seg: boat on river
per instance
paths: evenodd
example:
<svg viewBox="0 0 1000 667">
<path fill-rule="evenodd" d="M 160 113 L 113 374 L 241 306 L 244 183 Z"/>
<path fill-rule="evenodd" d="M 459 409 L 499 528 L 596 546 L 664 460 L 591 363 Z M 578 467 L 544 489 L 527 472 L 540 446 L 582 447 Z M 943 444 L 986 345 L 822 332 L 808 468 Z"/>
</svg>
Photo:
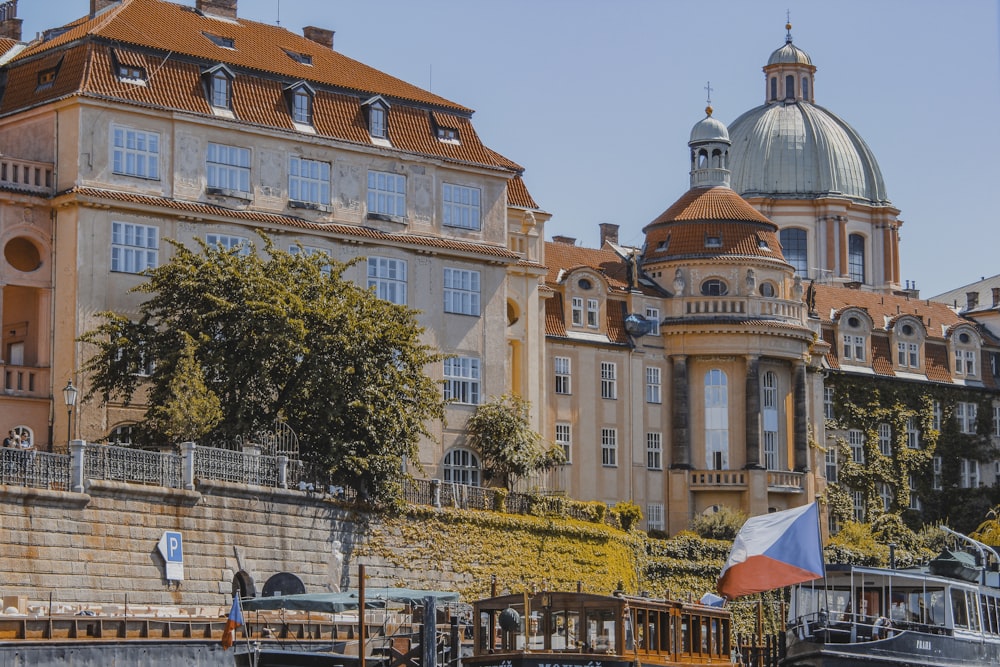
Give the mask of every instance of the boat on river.
<svg viewBox="0 0 1000 667">
<path fill-rule="evenodd" d="M 531 594 L 514 594 L 488 598 L 473 603 L 473 653 L 462 659 L 463 667 L 663 667 L 678 665 L 732 665 L 731 618 L 727 609 L 693 603 L 624 595 L 602 595 L 577 592 L 540 592 Z"/>
<path fill-rule="evenodd" d="M 994 549 L 959 535 L 975 546 L 978 558 L 960 551 L 946 551 L 924 567 L 908 569 L 880 568 L 844 565 L 827 565 L 825 578 L 795 586 L 792 590 L 786 636 L 786 654 L 781 667 L 975 667 L 1000 664 L 1000 576 L 992 565 L 1000 561 Z"/>
</svg>

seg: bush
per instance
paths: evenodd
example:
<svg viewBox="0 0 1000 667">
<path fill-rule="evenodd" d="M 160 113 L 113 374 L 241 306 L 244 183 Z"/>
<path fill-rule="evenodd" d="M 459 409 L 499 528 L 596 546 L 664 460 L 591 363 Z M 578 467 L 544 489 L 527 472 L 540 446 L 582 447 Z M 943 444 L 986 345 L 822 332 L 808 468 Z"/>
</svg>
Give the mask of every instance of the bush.
<svg viewBox="0 0 1000 667">
<path fill-rule="evenodd" d="M 620 527 L 623 531 L 628 532 L 640 522 L 642 518 L 642 511 L 638 505 L 630 501 L 622 501 L 615 504 L 611 511 L 617 516 Z"/>
<path fill-rule="evenodd" d="M 726 540 L 730 541 L 734 540 L 739 531 L 748 518 L 743 512 L 726 506 L 721 506 L 716 512 L 698 515 L 691 521 L 691 530 L 703 538 L 707 539 Z"/>
</svg>

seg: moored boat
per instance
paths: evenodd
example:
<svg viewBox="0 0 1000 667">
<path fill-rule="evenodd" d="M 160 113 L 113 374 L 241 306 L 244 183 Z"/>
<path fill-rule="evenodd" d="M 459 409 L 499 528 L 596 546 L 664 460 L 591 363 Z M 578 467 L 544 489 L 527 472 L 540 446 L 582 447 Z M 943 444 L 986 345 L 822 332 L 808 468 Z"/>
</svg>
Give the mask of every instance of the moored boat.
<svg viewBox="0 0 1000 667">
<path fill-rule="evenodd" d="M 540 592 L 532 594 L 512 594 L 480 600 L 473 605 L 474 655 L 462 658 L 463 667 L 660 667 L 678 665 L 732 665 L 731 620 L 729 611 L 719 607 L 642 597 L 564 592 Z"/>
<path fill-rule="evenodd" d="M 792 591 L 787 629 L 787 651 L 781 667 L 968 667 L 1000 664 L 1000 582 L 996 571 L 989 571 L 985 564 L 994 553 L 989 547 L 976 543 L 980 556 L 979 561 L 963 553 L 960 557 L 949 551 L 925 567 L 908 569 L 889 569 L 843 565 L 827 565 L 825 578 L 797 585 Z M 977 575 L 970 578 L 969 565 L 973 565 Z"/>
</svg>

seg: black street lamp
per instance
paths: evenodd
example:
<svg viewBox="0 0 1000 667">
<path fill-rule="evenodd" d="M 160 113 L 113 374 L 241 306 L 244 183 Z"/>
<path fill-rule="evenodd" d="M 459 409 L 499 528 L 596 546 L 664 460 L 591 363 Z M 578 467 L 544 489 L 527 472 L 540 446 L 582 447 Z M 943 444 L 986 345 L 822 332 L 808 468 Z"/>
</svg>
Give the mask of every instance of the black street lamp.
<svg viewBox="0 0 1000 667">
<path fill-rule="evenodd" d="M 78 389 L 73 386 L 71 378 L 63 390 L 63 392 L 65 405 L 67 406 L 68 415 L 67 432 L 67 443 L 71 442 L 72 438 L 72 416 L 73 408 L 76 402 L 78 394 Z"/>
</svg>

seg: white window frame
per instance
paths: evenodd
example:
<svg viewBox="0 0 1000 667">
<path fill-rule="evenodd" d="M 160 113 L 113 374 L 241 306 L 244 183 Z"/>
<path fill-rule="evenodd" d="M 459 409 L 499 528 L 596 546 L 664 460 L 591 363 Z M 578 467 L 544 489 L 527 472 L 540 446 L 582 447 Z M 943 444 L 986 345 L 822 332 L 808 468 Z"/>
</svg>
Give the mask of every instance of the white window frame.
<svg viewBox="0 0 1000 667">
<path fill-rule="evenodd" d="M 662 373 L 660 367 L 646 367 L 646 403 L 657 404 L 662 403 Z"/>
<path fill-rule="evenodd" d="M 367 288 L 374 288 L 377 296 L 382 299 L 398 305 L 407 305 L 407 261 L 395 258 L 376 256 L 369 256 L 367 260 Z"/>
<path fill-rule="evenodd" d="M 481 395 L 481 363 L 478 357 L 459 357 L 444 359 L 444 396 L 445 400 L 460 404 L 471 405 L 479 405 Z"/>
<path fill-rule="evenodd" d="M 647 306 L 645 309 L 645 318 L 650 324 L 650 329 L 649 334 L 655 336 L 660 336 L 660 312 L 658 308 L 654 308 Z"/>
<path fill-rule="evenodd" d="M 331 201 L 331 177 L 331 163 L 294 156 L 290 156 L 289 165 L 289 201 L 300 202 L 325 206 L 329 206 Z"/>
<path fill-rule="evenodd" d="M 558 394 L 568 395 L 572 393 L 571 373 L 572 367 L 571 359 L 568 357 L 555 356 L 554 361 L 555 393 Z"/>
<path fill-rule="evenodd" d="M 968 377 L 972 378 L 977 376 L 977 356 L 975 350 L 965 349 L 955 349 L 955 369 L 956 375 Z"/>
<path fill-rule="evenodd" d="M 369 169 L 368 174 L 367 207 L 369 215 L 382 215 L 405 220 L 407 216 L 406 201 L 406 179 L 403 175 Z"/>
<path fill-rule="evenodd" d="M 293 122 L 305 125 L 313 125 L 313 96 L 305 86 L 300 86 L 291 91 L 291 113 Z"/>
<path fill-rule="evenodd" d="M 468 486 L 480 486 L 481 468 L 479 458 L 475 452 L 466 448 L 452 448 L 446 453 L 442 461 L 442 477 L 445 482 Z"/>
<path fill-rule="evenodd" d="M 943 411 L 940 401 L 934 400 L 932 403 L 932 426 L 935 430 L 940 431 L 942 423 Z"/>
<path fill-rule="evenodd" d="M 442 224 L 446 226 L 472 230 L 480 230 L 482 225 L 481 216 L 481 190 L 477 188 L 447 183 L 442 183 Z"/>
<path fill-rule="evenodd" d="M 824 387 L 824 413 L 825 419 L 831 420 L 835 419 L 835 391 L 833 387 Z"/>
<path fill-rule="evenodd" d="M 959 428 L 960 433 L 967 434 L 976 434 L 976 427 L 978 404 L 971 402 L 956 402 L 955 407 L 955 415 Z"/>
<path fill-rule="evenodd" d="M 617 467 L 617 429 L 604 427 L 601 431 L 602 467 Z"/>
<path fill-rule="evenodd" d="M 664 530 L 664 505 L 661 503 L 648 503 L 646 509 L 646 522 L 648 531 L 660 531 Z"/>
<path fill-rule="evenodd" d="M 919 347 L 916 343 L 899 341 L 897 344 L 897 358 L 898 366 L 902 367 L 919 368 Z"/>
<path fill-rule="evenodd" d="M 763 443 L 764 463 L 766 470 L 778 470 L 778 447 L 777 440 L 778 432 L 766 430 L 763 433 Z"/>
<path fill-rule="evenodd" d="M 385 105 L 377 102 L 369 105 L 369 132 L 371 137 L 381 139 L 387 139 L 387 122 L 388 110 Z"/>
<path fill-rule="evenodd" d="M 206 243 L 209 249 L 227 252 L 239 247 L 238 255 L 245 256 L 250 254 L 250 242 L 249 238 L 241 236 L 216 233 L 208 233 L 206 236 Z"/>
<path fill-rule="evenodd" d="M 892 456 L 892 435 L 891 426 L 887 423 L 880 423 L 877 428 L 878 435 L 879 449 L 883 456 L 890 457 Z"/>
<path fill-rule="evenodd" d="M 617 399 L 617 364 L 614 362 L 601 362 L 600 370 L 601 376 L 601 398 L 611 400 Z"/>
<path fill-rule="evenodd" d="M 152 269 L 158 267 L 158 227 L 154 226 L 122 222 L 112 222 L 110 271 L 114 272 L 138 274 L 147 269 Z"/>
<path fill-rule="evenodd" d="M 112 125 L 112 137 L 111 144 L 113 173 L 128 176 L 150 180 L 159 180 L 160 134 L 156 132 L 136 129 L 119 125 Z"/>
<path fill-rule="evenodd" d="M 825 474 L 828 483 L 836 483 L 839 475 L 839 468 L 838 453 L 836 447 L 829 447 L 825 453 Z"/>
<path fill-rule="evenodd" d="M 865 441 L 865 436 L 863 431 L 859 429 L 848 429 L 848 440 L 852 453 L 852 460 L 856 463 L 861 464 L 865 464 L 865 453 L 864 449 Z"/>
<path fill-rule="evenodd" d="M 480 303 L 481 287 L 479 271 L 445 267 L 443 272 L 444 292 L 444 312 L 449 313 L 480 317 Z"/>
<path fill-rule="evenodd" d="M 725 470 L 729 468 L 728 389 L 728 375 L 721 369 L 711 369 L 705 373 L 704 387 L 705 409 L 706 468 L 710 470 Z"/>
<path fill-rule="evenodd" d="M 932 458 L 932 490 L 942 490 L 943 486 L 942 481 L 943 459 L 939 455 Z"/>
<path fill-rule="evenodd" d="M 221 70 L 218 70 L 211 74 L 210 81 L 211 86 L 210 95 L 210 103 L 212 107 L 229 110 L 232 110 L 232 80 L 227 73 Z"/>
<path fill-rule="evenodd" d="M 843 358 L 846 360 L 852 360 L 862 362 L 866 362 L 866 349 L 867 337 L 853 334 L 845 334 L 843 337 Z"/>
<path fill-rule="evenodd" d="M 599 328 L 599 299 L 591 298 L 587 300 L 587 326 L 591 328 Z"/>
<path fill-rule="evenodd" d="M 863 493 L 856 491 L 852 491 L 851 494 L 854 518 L 856 522 L 865 522 L 865 505 Z"/>
<path fill-rule="evenodd" d="M 572 425 L 567 422 L 557 422 L 555 425 L 555 444 L 561 447 L 563 451 L 565 459 L 565 463 L 568 464 L 572 462 Z"/>
<path fill-rule="evenodd" d="M 979 461 L 970 459 L 960 459 L 960 488 L 967 489 L 974 489 L 979 487 L 980 473 Z"/>
<path fill-rule="evenodd" d="M 245 194 L 250 194 L 251 156 L 250 149 L 210 142 L 207 147 L 206 160 L 206 169 L 207 187 L 225 192 L 233 192 Z"/>
<path fill-rule="evenodd" d="M 909 449 L 921 449 L 920 436 L 921 435 L 916 418 L 910 417 L 907 422 L 907 444 Z"/>
<path fill-rule="evenodd" d="M 916 481 L 914 476 L 910 474 L 908 481 L 910 492 L 910 498 L 909 509 L 916 511 L 922 511 L 923 508 L 921 499 L 917 496 L 916 489 Z"/>
<path fill-rule="evenodd" d="M 884 483 L 879 483 L 879 495 L 882 502 L 884 512 L 888 512 L 890 510 L 893 498 L 892 489 L 889 484 L 882 482 Z"/>
<path fill-rule="evenodd" d="M 662 433 L 658 432 L 646 432 L 647 469 L 657 471 L 663 470 L 663 460 Z"/>
<path fill-rule="evenodd" d="M 572 297 L 571 302 L 571 322 L 574 327 L 583 327 L 583 317 L 584 299 L 581 297 Z"/>
</svg>

